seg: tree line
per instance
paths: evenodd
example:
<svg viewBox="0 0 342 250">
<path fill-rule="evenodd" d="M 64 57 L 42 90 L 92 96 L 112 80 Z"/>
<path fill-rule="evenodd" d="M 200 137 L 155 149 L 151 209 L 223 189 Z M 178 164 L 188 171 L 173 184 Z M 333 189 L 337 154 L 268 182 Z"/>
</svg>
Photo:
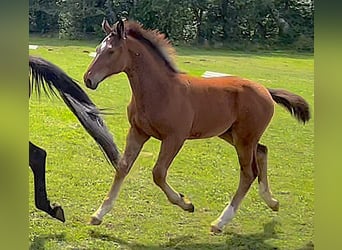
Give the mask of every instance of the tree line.
<svg viewBox="0 0 342 250">
<path fill-rule="evenodd" d="M 121 18 L 133 19 L 142 23 L 146 28 L 157 29 L 164 33 L 173 43 L 212 46 L 228 46 L 232 48 L 242 49 L 250 46 L 258 48 L 289 48 L 312 51 L 314 42 L 314 2 L 310 0 L 29 0 L 29 31 L 44 34 L 58 34 L 60 38 L 79 39 L 102 38 L 103 34 L 100 24 L 105 16 L 112 23 Z"/>
</svg>

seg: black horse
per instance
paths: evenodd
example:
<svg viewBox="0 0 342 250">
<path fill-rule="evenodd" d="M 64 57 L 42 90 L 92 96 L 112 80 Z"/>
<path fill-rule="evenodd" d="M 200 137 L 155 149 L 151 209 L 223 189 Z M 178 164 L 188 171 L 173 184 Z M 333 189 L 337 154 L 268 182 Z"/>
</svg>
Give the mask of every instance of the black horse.
<svg viewBox="0 0 342 250">
<path fill-rule="evenodd" d="M 101 112 L 74 80 L 69 77 L 68 75 L 55 65 L 39 57 L 29 56 L 29 67 L 30 71 L 29 84 L 29 97 L 33 91 L 40 95 L 42 91 L 49 96 L 53 95 L 58 96 L 55 90 L 74 114 L 89 134 L 93 137 L 100 147 L 111 164 L 116 168 L 120 155 L 112 136 L 105 125 L 103 120 L 100 116 Z M 51 204 L 47 197 L 45 177 L 46 156 L 47 154 L 45 150 L 37 146 L 29 141 L 29 164 L 33 172 L 34 178 L 35 200 L 35 204 L 37 208 L 47 213 L 53 217 L 63 222 L 65 221 L 64 212 L 61 206 L 57 204 Z"/>
</svg>

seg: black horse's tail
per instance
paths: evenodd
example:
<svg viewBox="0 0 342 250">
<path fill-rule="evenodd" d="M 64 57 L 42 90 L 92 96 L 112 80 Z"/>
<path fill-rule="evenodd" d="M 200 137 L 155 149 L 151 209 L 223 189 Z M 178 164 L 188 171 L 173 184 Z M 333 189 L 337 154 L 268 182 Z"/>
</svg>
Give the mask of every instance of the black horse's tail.
<svg viewBox="0 0 342 250">
<path fill-rule="evenodd" d="M 278 89 L 271 89 L 267 88 L 270 93 L 274 101 L 279 104 L 286 108 L 298 121 L 305 123 L 310 120 L 310 112 L 308 103 L 306 102 L 304 98 L 300 96 L 290 92 L 286 90 Z"/>
<path fill-rule="evenodd" d="M 42 90 L 48 95 L 57 95 L 55 89 L 57 90 L 65 103 L 78 119 L 87 132 L 92 136 L 99 145 L 101 149 L 114 167 L 117 168 L 118 161 L 120 157 L 120 154 L 111 134 L 100 116 L 100 112 L 96 106 L 78 84 L 57 66 L 39 57 L 29 56 L 29 65 L 30 71 L 29 86 L 30 96 L 32 91 L 35 91 L 39 96 Z"/>
</svg>

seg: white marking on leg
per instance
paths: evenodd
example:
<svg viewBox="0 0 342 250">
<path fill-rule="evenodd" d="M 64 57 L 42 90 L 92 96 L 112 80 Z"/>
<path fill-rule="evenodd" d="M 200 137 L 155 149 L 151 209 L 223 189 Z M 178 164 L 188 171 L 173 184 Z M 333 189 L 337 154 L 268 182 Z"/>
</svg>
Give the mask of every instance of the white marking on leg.
<svg viewBox="0 0 342 250">
<path fill-rule="evenodd" d="M 267 194 L 268 194 L 266 186 L 263 182 L 260 181 L 259 184 L 259 193 L 262 198 L 267 202 L 268 198 L 269 198 Z"/>
<path fill-rule="evenodd" d="M 272 207 L 277 206 L 275 205 L 279 202 L 277 200 L 273 199 L 270 191 L 264 183 L 260 181 L 259 186 L 259 193 L 262 198 L 265 201 L 268 206 Z"/>
<path fill-rule="evenodd" d="M 92 214 L 92 217 L 94 217 L 101 221 L 105 214 L 106 214 L 113 208 L 114 204 L 114 200 L 109 200 L 109 198 L 105 200 L 97 210 L 96 212 Z"/>
<path fill-rule="evenodd" d="M 234 207 L 230 204 L 222 211 L 222 212 L 218 219 L 215 220 L 212 224 L 212 226 L 214 226 L 218 228 L 220 230 L 222 230 L 223 227 L 232 220 L 236 213 L 236 211 Z"/>
<path fill-rule="evenodd" d="M 114 204 L 115 201 L 119 193 L 120 189 L 121 186 L 124 179 L 125 178 L 115 178 L 110 191 L 107 196 L 104 200 L 100 207 L 99 207 L 95 213 L 93 213 L 92 217 L 94 217 L 100 220 L 101 221 L 105 214 L 106 214 L 113 208 Z"/>
<path fill-rule="evenodd" d="M 174 204 L 183 205 L 181 204 L 183 200 L 182 199 L 178 193 L 167 183 L 165 183 L 164 190 L 163 190 L 165 193 L 170 202 Z"/>
</svg>

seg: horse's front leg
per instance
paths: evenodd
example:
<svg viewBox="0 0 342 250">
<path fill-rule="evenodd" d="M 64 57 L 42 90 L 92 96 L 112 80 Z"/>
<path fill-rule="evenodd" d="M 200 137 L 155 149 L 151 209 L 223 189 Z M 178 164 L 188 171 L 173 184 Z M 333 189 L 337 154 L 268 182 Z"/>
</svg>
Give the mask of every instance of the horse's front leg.
<svg viewBox="0 0 342 250">
<path fill-rule="evenodd" d="M 131 127 L 128 134 L 126 141 L 126 147 L 123 155 L 118 164 L 118 169 L 115 175 L 113 183 L 110 190 L 101 205 L 97 210 L 91 217 L 90 224 L 97 225 L 101 224 L 104 215 L 108 213 L 112 208 L 117 197 L 124 179 L 129 172 L 141 149 L 144 144 L 150 137 L 140 132 L 133 127 Z"/>
<path fill-rule="evenodd" d="M 35 200 L 35 204 L 37 208 L 47 213 L 53 217 L 63 222 L 65 222 L 64 212 L 61 206 L 54 204 L 50 205 L 50 203 L 47 197 L 46 187 L 45 174 L 46 154 L 45 150 L 42 149 L 30 142 L 29 143 L 29 164 L 33 173 L 34 177 Z"/>
<path fill-rule="evenodd" d="M 161 148 L 159 154 L 158 159 L 153 169 L 153 179 L 156 185 L 160 187 L 161 189 L 166 195 L 169 201 L 173 204 L 180 206 L 184 211 L 194 212 L 194 207 L 192 203 L 184 198 L 184 195 L 175 191 L 167 182 L 166 179 L 168 169 L 174 158 L 177 154 L 181 148 L 184 142 L 184 139 L 180 139 L 174 136 L 170 136 L 163 140 L 161 144 Z"/>
</svg>

